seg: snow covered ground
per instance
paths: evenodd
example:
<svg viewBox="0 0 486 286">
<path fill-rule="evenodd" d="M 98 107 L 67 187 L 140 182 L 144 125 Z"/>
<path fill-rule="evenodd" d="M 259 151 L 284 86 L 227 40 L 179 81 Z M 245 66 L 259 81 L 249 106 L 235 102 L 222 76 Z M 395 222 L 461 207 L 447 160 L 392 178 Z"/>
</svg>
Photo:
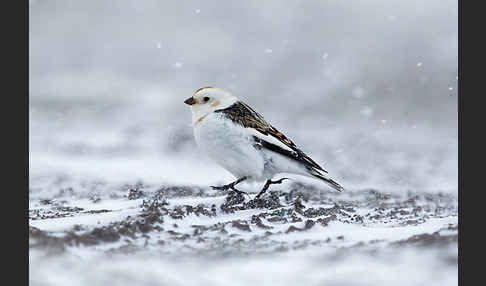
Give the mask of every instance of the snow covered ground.
<svg viewBox="0 0 486 286">
<path fill-rule="evenodd" d="M 146 186 L 142 184 L 126 185 L 111 189 L 100 183 L 93 192 L 77 193 L 71 188 L 61 188 L 49 197 L 31 198 L 29 209 L 30 243 L 30 278 L 33 285 L 107 285 L 228 285 L 247 285 L 251 283 L 263 285 L 304 283 L 308 285 L 388 285 L 392 283 L 398 285 L 457 285 L 457 236 L 458 226 L 457 199 L 455 195 L 444 193 L 385 193 L 370 189 L 337 193 L 310 185 L 293 182 L 278 187 L 261 199 L 254 199 L 255 193 L 248 196 L 232 193 L 226 194 L 195 186 Z"/>
</svg>

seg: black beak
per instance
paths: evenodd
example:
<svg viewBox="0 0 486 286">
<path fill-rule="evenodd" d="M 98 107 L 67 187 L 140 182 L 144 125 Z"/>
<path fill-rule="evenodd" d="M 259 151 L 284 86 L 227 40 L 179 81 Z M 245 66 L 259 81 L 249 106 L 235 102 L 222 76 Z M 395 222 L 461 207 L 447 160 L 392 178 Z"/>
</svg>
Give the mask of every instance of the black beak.
<svg viewBox="0 0 486 286">
<path fill-rule="evenodd" d="M 196 103 L 195 99 L 192 97 L 191 97 L 187 99 L 183 102 L 188 105 L 192 105 Z"/>
</svg>

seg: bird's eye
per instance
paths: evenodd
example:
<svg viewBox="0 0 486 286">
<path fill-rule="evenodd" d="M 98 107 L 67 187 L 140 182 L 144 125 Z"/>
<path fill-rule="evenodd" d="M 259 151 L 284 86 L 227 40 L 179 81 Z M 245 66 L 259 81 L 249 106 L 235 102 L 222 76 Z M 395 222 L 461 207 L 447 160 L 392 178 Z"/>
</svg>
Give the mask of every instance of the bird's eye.
<svg viewBox="0 0 486 286">
<path fill-rule="evenodd" d="M 205 97 L 202 99 L 206 102 L 209 101 L 210 98 L 209 97 Z"/>
</svg>

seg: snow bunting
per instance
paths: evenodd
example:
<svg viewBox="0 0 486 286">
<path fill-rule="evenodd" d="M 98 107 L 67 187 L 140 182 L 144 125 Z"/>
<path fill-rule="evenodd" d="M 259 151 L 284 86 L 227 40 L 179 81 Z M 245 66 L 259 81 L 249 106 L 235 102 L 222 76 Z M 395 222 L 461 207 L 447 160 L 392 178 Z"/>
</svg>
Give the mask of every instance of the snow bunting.
<svg viewBox="0 0 486 286">
<path fill-rule="evenodd" d="M 230 189 L 240 193 L 234 186 L 243 181 L 267 181 L 257 197 L 258 198 L 268 189 L 271 184 L 280 184 L 286 177 L 272 182 L 273 176 L 279 173 L 293 173 L 319 179 L 338 191 L 344 190 L 342 186 L 330 178 L 325 170 L 296 146 L 293 142 L 271 125 L 259 114 L 246 104 L 238 99 L 229 92 L 219 88 L 211 87 L 204 87 L 197 90 L 193 96 L 183 102 L 191 106 L 194 134 L 197 145 L 213 160 L 235 176 L 236 181 L 220 187 L 211 187 L 215 189 L 226 190 Z"/>
</svg>

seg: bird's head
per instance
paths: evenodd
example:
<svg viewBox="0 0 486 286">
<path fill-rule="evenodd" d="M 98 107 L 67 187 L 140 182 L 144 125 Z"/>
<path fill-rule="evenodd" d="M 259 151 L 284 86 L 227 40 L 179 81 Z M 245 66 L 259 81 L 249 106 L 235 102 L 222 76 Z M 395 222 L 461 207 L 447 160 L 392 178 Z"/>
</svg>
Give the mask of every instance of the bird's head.
<svg viewBox="0 0 486 286">
<path fill-rule="evenodd" d="M 228 107 L 235 103 L 238 99 L 229 92 L 219 88 L 213 87 L 204 87 L 195 91 L 192 97 L 188 98 L 183 102 L 191 106 L 191 110 L 193 114 L 193 119 L 197 120 L 201 117 L 206 115 L 219 109 L 223 109 Z"/>
</svg>

